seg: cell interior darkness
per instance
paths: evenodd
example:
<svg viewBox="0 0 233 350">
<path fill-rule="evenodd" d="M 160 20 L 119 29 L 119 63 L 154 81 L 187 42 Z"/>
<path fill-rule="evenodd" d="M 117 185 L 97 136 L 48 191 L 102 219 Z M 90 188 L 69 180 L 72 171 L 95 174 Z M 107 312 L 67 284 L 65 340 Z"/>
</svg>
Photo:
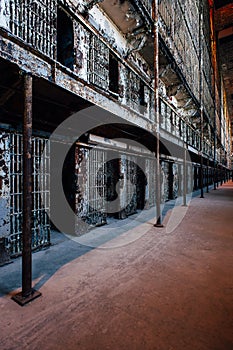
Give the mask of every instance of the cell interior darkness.
<svg viewBox="0 0 233 350">
<path fill-rule="evenodd" d="M 58 8 L 57 17 L 57 60 L 62 64 L 68 68 L 72 70 L 73 70 L 74 64 L 74 37 L 73 22 L 65 12 L 62 8 Z"/>
</svg>

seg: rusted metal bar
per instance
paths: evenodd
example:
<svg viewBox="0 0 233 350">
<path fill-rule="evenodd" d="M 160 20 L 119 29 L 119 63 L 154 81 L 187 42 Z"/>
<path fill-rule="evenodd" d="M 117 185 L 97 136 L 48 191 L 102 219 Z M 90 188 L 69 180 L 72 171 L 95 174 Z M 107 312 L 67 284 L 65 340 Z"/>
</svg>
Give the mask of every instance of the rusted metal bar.
<svg viewBox="0 0 233 350">
<path fill-rule="evenodd" d="M 187 147 L 184 142 L 184 153 L 183 170 L 183 206 L 187 206 Z"/>
<path fill-rule="evenodd" d="M 160 175 L 161 177 L 160 170 L 160 127 L 159 104 L 159 92 L 158 94 L 159 88 L 159 48 L 158 25 L 158 0 L 154 0 L 153 3 L 152 13 L 154 25 L 154 100 L 155 112 L 156 130 L 155 134 L 156 138 L 156 192 L 156 216 L 157 214 L 156 222 L 154 226 L 159 227 L 163 227 L 162 223 L 161 202 L 161 186 Z"/>
<path fill-rule="evenodd" d="M 199 93 L 200 113 L 200 126 L 201 130 L 200 151 L 200 187 L 201 193 L 200 198 L 204 198 L 203 181 L 203 150 L 204 134 L 204 130 L 203 123 L 204 125 L 203 117 L 204 119 L 203 108 L 203 8 L 202 1 L 199 1 Z"/>
<path fill-rule="evenodd" d="M 23 132 L 23 247 L 22 266 L 23 270 L 22 279 L 22 291 L 23 297 L 27 297 L 31 292 L 31 281 L 32 277 L 31 266 L 31 223 L 32 201 L 32 76 L 25 75 L 24 82 L 24 92 L 25 104 L 24 109 Z"/>
<path fill-rule="evenodd" d="M 213 76 L 213 95 L 214 115 L 214 165 L 213 182 L 214 186 L 214 190 L 216 190 L 217 174 L 217 167 L 216 169 L 217 163 L 217 159 L 216 155 L 217 147 L 217 129 L 216 131 L 217 124 L 216 122 L 217 118 L 217 114 L 216 87 L 217 68 L 216 53 L 216 38 L 215 34 L 214 25 L 216 23 L 215 18 L 214 2 L 213 0 L 209 0 L 210 15 L 210 19 L 211 39 L 211 54 L 212 58 Z"/>
<path fill-rule="evenodd" d="M 24 105 L 23 128 L 23 224 L 22 231 L 23 235 L 22 239 L 23 243 L 22 258 L 22 291 L 14 296 L 12 299 L 22 306 L 40 296 L 42 293 L 35 291 L 32 287 L 32 249 L 31 245 L 32 241 L 31 225 L 32 205 L 32 161 L 33 163 L 32 154 L 32 95 L 33 79 L 30 74 L 24 74 Z"/>
</svg>

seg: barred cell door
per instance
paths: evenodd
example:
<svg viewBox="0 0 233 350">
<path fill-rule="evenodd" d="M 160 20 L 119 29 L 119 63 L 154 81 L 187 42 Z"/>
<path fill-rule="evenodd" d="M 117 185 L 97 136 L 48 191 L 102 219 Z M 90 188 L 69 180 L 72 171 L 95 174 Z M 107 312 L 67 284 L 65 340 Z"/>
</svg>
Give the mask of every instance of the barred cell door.
<svg viewBox="0 0 233 350">
<path fill-rule="evenodd" d="M 76 151 L 76 159 L 77 163 L 76 168 L 76 177 L 77 181 L 76 192 L 76 210 L 78 218 L 81 218 L 85 222 L 91 226 L 101 225 L 106 223 L 106 152 L 103 150 L 94 148 L 92 149 L 81 146 L 77 146 Z M 79 234 L 83 233 L 81 225 L 79 224 L 78 232 Z"/>
<path fill-rule="evenodd" d="M 120 162 L 120 178 L 122 179 L 122 183 L 120 187 L 120 217 L 124 218 L 125 214 L 127 216 L 136 212 L 137 208 L 137 195 L 136 190 L 137 172 L 136 157 L 132 155 L 121 155 Z"/>
<path fill-rule="evenodd" d="M 147 181 L 145 198 L 146 202 L 146 207 L 149 208 L 155 205 L 156 199 L 156 195 L 155 191 L 156 185 L 156 175 L 155 177 L 156 171 L 156 163 L 155 158 L 146 158 L 145 161 L 145 173 L 147 177 Z"/>
<path fill-rule="evenodd" d="M 32 194 L 33 198 L 32 221 L 32 248 L 35 249 L 49 244 L 50 240 L 49 206 L 49 202 L 50 194 L 49 190 L 50 170 L 50 162 L 49 147 L 46 148 L 46 154 L 43 154 L 43 152 L 45 145 L 49 141 L 43 138 L 33 137 L 32 143 L 33 165 L 33 185 Z M 10 180 L 10 235 L 8 238 L 8 246 L 11 256 L 19 255 L 22 251 L 22 191 L 23 165 L 22 134 L 11 133 L 10 136 L 11 143 L 10 152 L 10 170 L 9 174 Z"/>
<path fill-rule="evenodd" d="M 88 166 L 88 193 L 89 213 L 90 223 L 93 223 L 94 225 L 106 223 L 106 176 L 105 171 L 106 155 L 106 151 L 96 149 L 92 149 L 89 159 Z"/>
</svg>

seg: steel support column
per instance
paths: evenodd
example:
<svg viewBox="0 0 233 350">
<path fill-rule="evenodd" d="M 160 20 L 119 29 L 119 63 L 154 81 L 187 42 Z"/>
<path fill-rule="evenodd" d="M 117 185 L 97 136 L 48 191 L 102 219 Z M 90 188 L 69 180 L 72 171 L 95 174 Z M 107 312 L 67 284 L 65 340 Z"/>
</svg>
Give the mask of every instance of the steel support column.
<svg viewBox="0 0 233 350">
<path fill-rule="evenodd" d="M 19 293 L 12 297 L 12 299 L 22 306 L 40 296 L 41 292 L 35 291 L 32 287 L 32 250 L 31 246 L 32 240 L 31 224 L 32 210 L 32 166 L 33 162 L 32 157 L 32 95 L 33 79 L 30 74 L 24 74 L 24 104 L 23 127 L 23 215 L 22 238 L 23 247 L 22 252 L 22 292 Z"/>
<path fill-rule="evenodd" d="M 200 113 L 200 126 L 201 130 L 200 147 L 200 186 L 201 194 L 200 198 L 204 198 L 203 183 L 203 152 L 204 130 L 203 126 L 204 122 L 203 105 L 203 51 L 203 20 L 203 8 L 202 1 L 199 1 L 199 41 L 200 45 L 199 50 L 199 93 Z"/>
<path fill-rule="evenodd" d="M 214 190 L 216 190 L 217 174 L 217 159 L 216 155 L 217 147 L 217 129 L 216 131 L 217 124 L 216 120 L 217 121 L 216 90 L 217 65 L 216 56 L 216 49 L 217 51 L 216 44 L 216 36 L 214 28 L 215 18 L 214 0 L 209 0 L 210 12 L 211 35 L 211 51 L 212 57 L 213 77 L 213 93 L 214 113 L 214 143 L 214 167 L 213 180 Z"/>
<path fill-rule="evenodd" d="M 156 138 L 156 217 L 156 222 L 153 226 L 159 227 L 163 227 L 162 223 L 161 200 L 161 189 L 160 158 L 160 127 L 159 104 L 159 92 L 158 94 L 159 88 L 159 48 L 158 25 L 158 0 L 154 0 L 153 3 L 153 9 L 152 9 L 154 29 L 154 100 L 155 112 L 156 130 L 155 134 Z"/>
<path fill-rule="evenodd" d="M 184 143 L 184 153 L 183 170 L 183 206 L 187 206 L 187 147 Z"/>
</svg>

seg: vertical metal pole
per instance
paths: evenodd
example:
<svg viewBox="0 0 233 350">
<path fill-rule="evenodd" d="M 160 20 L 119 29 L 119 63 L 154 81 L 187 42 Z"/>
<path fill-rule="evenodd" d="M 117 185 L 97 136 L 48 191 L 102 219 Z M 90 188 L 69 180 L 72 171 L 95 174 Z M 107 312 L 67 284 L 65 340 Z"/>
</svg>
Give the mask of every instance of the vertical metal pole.
<svg viewBox="0 0 233 350">
<path fill-rule="evenodd" d="M 32 269 L 31 244 L 31 223 L 32 201 L 32 76 L 28 75 L 25 75 L 24 80 L 24 104 L 23 135 L 23 241 L 22 264 L 22 294 L 24 298 L 31 294 Z"/>
<path fill-rule="evenodd" d="M 209 193 L 209 158 L 207 163 L 206 178 L 206 192 Z"/>
<path fill-rule="evenodd" d="M 217 117 L 216 96 L 216 73 L 217 75 L 216 66 L 216 41 L 214 27 L 215 20 L 214 15 L 215 14 L 214 7 L 214 2 L 215 1 L 211 0 L 209 1 L 210 7 L 210 14 L 211 34 L 211 39 L 212 57 L 213 77 L 213 92 L 214 112 L 214 158 L 214 167 L 213 178 L 214 190 L 216 190 L 217 171 L 216 166 L 217 159 L 216 158 L 217 138 L 216 128 L 217 126 L 216 119 L 217 121 Z"/>
<path fill-rule="evenodd" d="M 32 197 L 32 161 L 33 163 L 32 154 L 32 93 L 33 79 L 30 74 L 24 74 L 24 104 L 23 127 L 23 217 L 22 234 L 23 238 L 22 261 L 22 292 L 14 296 L 12 299 L 22 306 L 40 296 L 42 294 L 32 289 L 32 256 L 31 241 L 32 243 L 31 234 Z"/>
<path fill-rule="evenodd" d="M 187 197 L 186 199 L 187 193 L 187 147 L 184 142 L 184 154 L 183 171 L 183 206 L 187 206 Z"/>
<path fill-rule="evenodd" d="M 200 115 L 201 138 L 200 143 L 200 184 L 201 194 L 200 198 L 204 198 L 203 183 L 203 139 L 204 135 L 203 120 L 203 51 L 202 43 L 203 41 L 203 12 L 202 1 L 200 0 L 199 3 L 199 91 Z"/>
<path fill-rule="evenodd" d="M 161 186 L 160 181 L 161 183 L 160 176 L 160 127 L 159 104 L 159 96 L 158 92 L 159 88 L 159 49 L 158 26 L 158 0 L 154 0 L 153 2 L 152 15 L 153 13 L 154 45 L 154 99 L 155 111 L 156 131 L 155 136 L 156 134 L 156 212 L 157 216 L 155 225 L 153 226 L 159 227 L 163 227 L 162 223 L 161 202 Z"/>
</svg>

